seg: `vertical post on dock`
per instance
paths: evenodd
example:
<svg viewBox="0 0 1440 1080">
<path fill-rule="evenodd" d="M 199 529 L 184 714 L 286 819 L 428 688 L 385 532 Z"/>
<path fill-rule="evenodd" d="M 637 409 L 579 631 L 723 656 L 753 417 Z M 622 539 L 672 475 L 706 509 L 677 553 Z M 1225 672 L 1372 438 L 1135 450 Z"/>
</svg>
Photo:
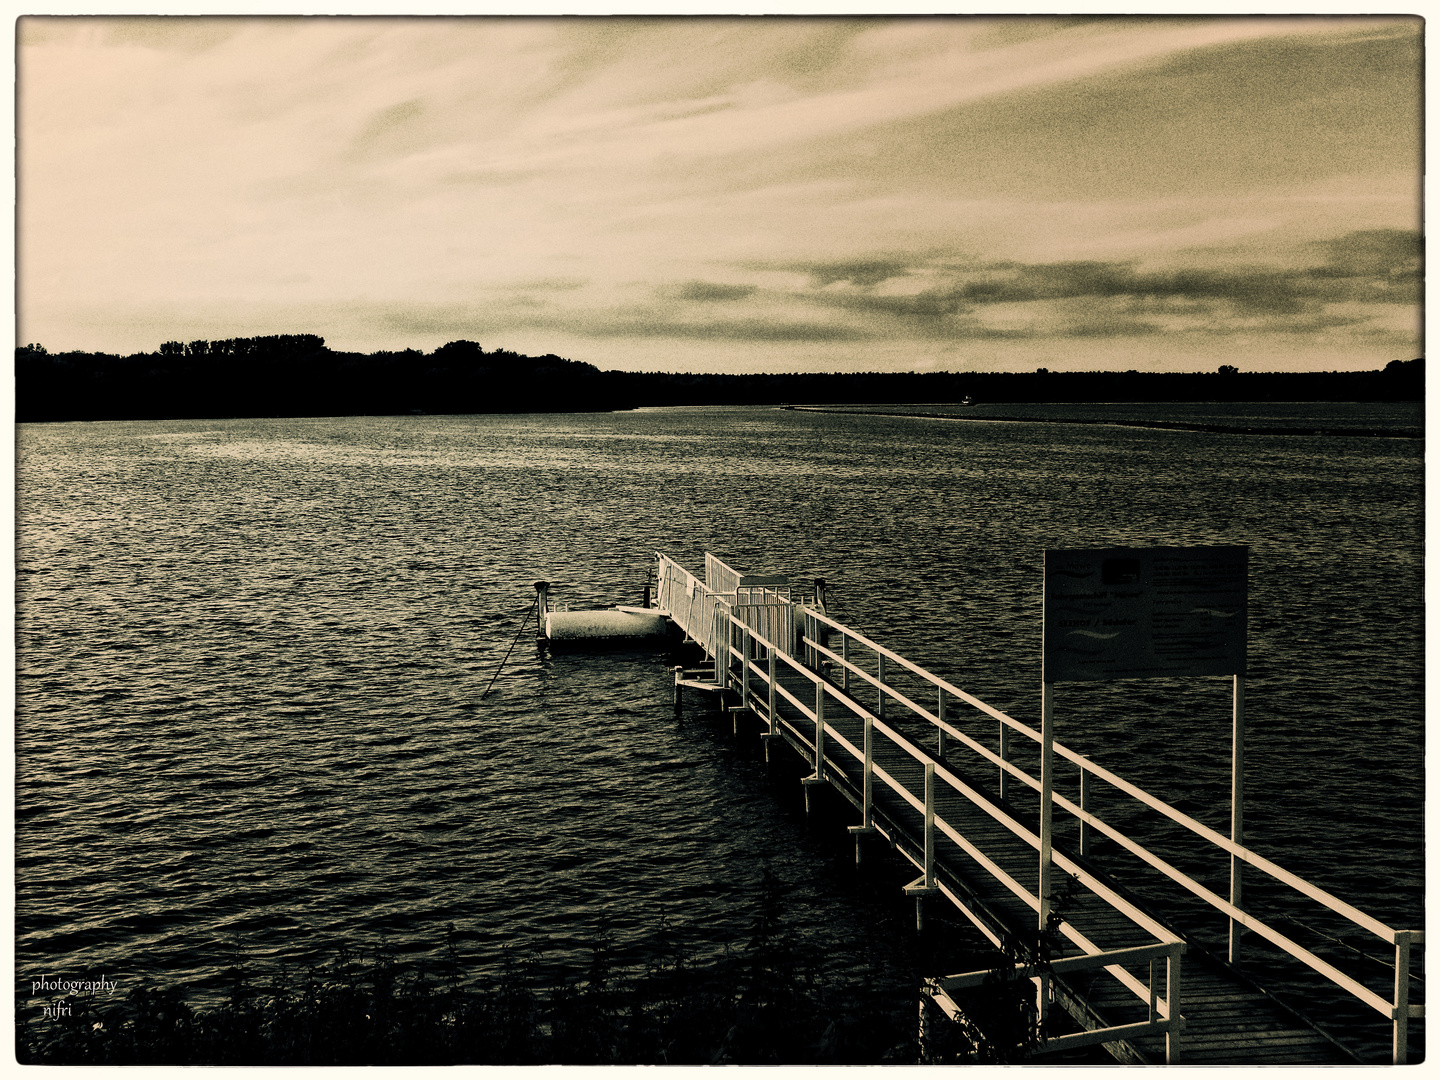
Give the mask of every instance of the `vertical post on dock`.
<svg viewBox="0 0 1440 1080">
<path fill-rule="evenodd" d="M 724 635 L 726 640 L 722 646 L 721 620 L 722 616 L 719 603 L 712 600 L 712 615 L 711 640 L 714 651 L 714 680 L 722 692 L 723 703 L 723 692 L 728 686 L 728 634 Z"/>
<path fill-rule="evenodd" d="M 548 599 L 549 581 L 538 580 L 532 583 L 537 592 L 536 605 L 537 628 L 536 633 L 536 642 L 542 642 L 546 641 L 545 630 L 545 621 L 548 610 Z"/>
<path fill-rule="evenodd" d="M 1176 942 L 1167 958 L 1167 968 L 1166 1007 L 1168 1024 L 1166 1030 L 1166 1064 L 1173 1065 L 1180 1063 L 1181 1051 L 1180 1045 L 1183 1019 L 1180 1009 L 1181 997 L 1181 955 L 1184 945 Z"/>
<path fill-rule="evenodd" d="M 925 805 L 924 822 L 924 884 L 927 890 L 935 889 L 934 869 L 935 847 L 934 827 L 935 813 L 935 767 L 933 762 L 926 762 L 924 776 L 924 801 Z"/>
<path fill-rule="evenodd" d="M 877 680 L 881 684 L 877 689 L 878 698 L 876 716 L 883 721 L 885 716 L 886 695 L 884 685 L 886 674 L 885 655 L 877 653 Z"/>
<path fill-rule="evenodd" d="M 849 830 L 855 837 L 855 861 L 857 866 L 861 865 L 862 857 L 862 836 L 875 832 L 872 819 L 873 795 L 873 717 L 867 714 L 864 718 L 863 741 L 864 768 L 862 783 L 862 823 L 858 826 L 850 826 Z"/>
<path fill-rule="evenodd" d="M 741 709 L 750 707 L 751 699 L 750 687 L 752 640 L 751 630 L 747 624 L 743 632 L 741 695 Z"/>
<path fill-rule="evenodd" d="M 938 688 L 937 713 L 938 729 L 937 746 L 937 757 L 943 763 L 946 759 L 948 749 L 947 740 L 947 733 L 944 727 L 946 720 L 945 693 L 943 688 Z"/>
<path fill-rule="evenodd" d="M 824 708 L 825 682 L 817 678 L 815 684 L 815 699 L 814 774 L 801 780 L 804 790 L 807 815 L 811 809 L 811 788 L 824 782 L 825 729 Z"/>
<path fill-rule="evenodd" d="M 819 781 L 824 781 L 825 729 L 825 684 L 817 679 L 815 691 L 815 778 Z"/>
<path fill-rule="evenodd" d="M 1398 1066 L 1408 1062 L 1408 1025 L 1410 1011 L 1409 992 L 1412 937 L 1412 931 L 1396 931 L 1395 936 L 1395 969 L 1392 1061 Z"/>
<path fill-rule="evenodd" d="M 916 903 L 916 932 L 924 932 L 924 898 L 937 891 L 934 872 L 935 846 L 934 828 L 935 812 L 935 763 L 927 761 L 924 766 L 924 827 L 922 865 L 923 875 L 904 887 L 905 894 L 914 896 Z"/>
<path fill-rule="evenodd" d="M 1053 835 L 1053 745 L 1054 741 L 1053 704 L 1053 683 L 1042 680 L 1042 719 L 1041 782 L 1039 816 L 1040 843 L 1037 896 L 1038 900 L 1038 927 L 1042 932 L 1046 929 L 1052 901 L 1051 882 Z"/>
<path fill-rule="evenodd" d="M 849 634 L 842 630 L 841 639 L 841 650 L 842 666 L 841 689 L 848 694 L 850 681 L 850 672 L 848 664 L 849 658 Z"/>
<path fill-rule="evenodd" d="M 768 652 L 768 668 L 767 709 L 769 721 L 769 734 L 771 738 L 778 736 L 778 719 L 776 711 L 776 693 L 777 667 L 776 650 L 772 647 Z M 767 760 L 768 758 L 768 742 L 767 744 Z"/>
<path fill-rule="evenodd" d="M 1237 845 L 1244 845 L 1243 820 L 1244 756 L 1245 726 L 1244 676 L 1236 673 L 1233 677 L 1232 746 L 1231 839 Z M 1238 909 L 1242 904 L 1242 881 L 1243 861 L 1233 853 L 1230 860 L 1230 903 Z M 1228 957 L 1230 964 L 1240 964 L 1243 926 L 1231 918 L 1228 933 Z"/>
<path fill-rule="evenodd" d="M 1089 813 L 1090 778 L 1088 770 L 1082 765 L 1080 769 L 1079 794 L 1079 803 L 1082 813 Z M 1080 854 L 1086 856 L 1090 854 L 1091 830 L 1089 823 L 1082 818 L 1080 825 Z"/>
<path fill-rule="evenodd" d="M 999 726 L 999 756 L 1002 762 L 1009 762 L 1009 727 L 1001 720 Z M 1010 786 L 1010 778 L 1009 774 L 1002 764 L 1000 768 L 999 785 L 999 793 L 1002 800 L 1008 797 Z"/>
</svg>

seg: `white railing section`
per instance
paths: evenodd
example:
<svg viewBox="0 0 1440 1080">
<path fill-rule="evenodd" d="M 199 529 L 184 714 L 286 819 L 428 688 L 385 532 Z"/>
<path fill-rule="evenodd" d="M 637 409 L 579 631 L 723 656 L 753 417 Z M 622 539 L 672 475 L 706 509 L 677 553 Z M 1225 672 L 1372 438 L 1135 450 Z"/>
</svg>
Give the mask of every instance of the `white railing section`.
<svg viewBox="0 0 1440 1080">
<path fill-rule="evenodd" d="M 1039 912 L 1040 898 L 995 863 L 936 811 L 935 787 L 940 781 L 1039 851 L 1041 839 L 898 732 L 797 658 L 787 654 L 732 614 L 716 668 L 725 688 L 740 691 L 743 705 L 758 712 L 763 708 L 773 737 L 783 727 L 814 750 L 814 770 L 806 782 L 819 783 L 827 778 L 827 764 L 836 760 L 830 750 L 832 746 L 852 756 L 862 767 L 863 828 L 873 827 L 873 784 L 878 780 L 920 815 L 923 823 L 923 851 L 919 858 L 897 848 L 922 874 L 905 889 L 910 895 L 945 894 L 992 942 L 1000 943 L 981 918 L 935 876 L 935 831 L 943 833 L 1031 909 Z M 1124 968 L 1125 955 L 1116 961 L 1069 923 L 1061 923 L 1060 932 L 1140 999 L 1151 1002 L 1158 1018 L 1143 1030 L 1165 1032 L 1168 1061 L 1179 1061 L 1179 1035 L 1184 1022 L 1180 1012 L 1178 956 L 1185 946 L 1175 934 L 1118 895 L 1084 869 L 1057 853 L 1056 865 L 1168 949 L 1177 950 L 1172 993 L 1156 1005 L 1152 990 Z M 924 779 L 923 797 L 874 761 L 873 740 L 879 735 L 920 765 Z M 859 748 L 825 718 L 832 702 L 862 720 L 865 736 Z M 777 659 L 813 685 L 813 700 L 804 700 L 777 681 Z M 780 717 L 777 706 L 782 700 L 799 713 L 808 731 Z M 761 705 L 757 684 L 764 687 L 766 702 Z M 807 619 L 815 614 L 812 609 L 801 608 Z M 1120 1036 L 1111 1035 L 1098 1041 L 1112 1041 Z M 763 652 L 765 663 L 755 659 Z"/>
<path fill-rule="evenodd" d="M 775 584 L 780 578 L 755 575 L 741 575 L 707 553 L 707 572 L 713 584 L 702 583 L 681 566 L 662 554 L 657 553 L 659 560 L 656 599 L 657 608 L 667 613 L 686 636 L 700 644 L 712 658 L 721 656 L 728 617 L 736 612 L 754 632 L 775 643 L 787 656 L 794 652 L 797 605 L 790 600 L 788 584 Z"/>
<path fill-rule="evenodd" d="M 710 656 L 717 657 L 721 654 L 720 620 L 723 613 L 728 613 L 728 604 L 677 563 L 660 554 L 657 581 L 657 606 L 668 615 L 687 637 L 701 645 Z"/>
<path fill-rule="evenodd" d="M 1080 822 L 1081 854 L 1087 853 L 1092 832 L 1099 831 L 1155 870 L 1393 1021 L 1393 1060 L 1405 1063 L 1409 1020 L 1424 1017 L 1424 1006 L 1409 1003 L 1411 950 L 1424 941 L 1423 931 L 1397 930 L 1226 837 L 1070 749 L 1055 742 L 1054 754 L 1080 769 L 1080 804 L 1054 794 L 1054 804 Z M 1395 978 L 1393 998 L 1386 999 L 1261 920 L 1239 908 L 1089 812 L 1091 780 L 1102 781 L 1185 828 L 1236 859 L 1263 872 L 1393 946 Z M 1039 792 L 1040 780 L 1008 760 L 1009 733 L 1013 732 L 1040 743 L 1042 734 L 811 607 L 802 608 L 805 660 L 817 668 L 823 660 L 839 667 L 840 688 L 847 694 L 857 679 L 876 693 L 875 717 L 883 718 L 889 701 L 898 704 L 937 728 L 937 751 L 942 760 L 956 742 L 998 770 L 1001 798 L 1009 796 L 1010 779 Z M 946 709 L 950 699 L 966 704 L 999 723 L 1000 753 L 994 752 L 949 722 Z M 935 689 L 937 706 L 933 712 L 886 681 L 887 665 L 896 665 Z M 856 646 L 873 655 L 874 675 L 851 656 Z M 822 631 L 840 635 L 839 651 L 821 642 Z M 1056 855 L 1055 864 L 1068 871 L 1065 860 Z"/>
</svg>

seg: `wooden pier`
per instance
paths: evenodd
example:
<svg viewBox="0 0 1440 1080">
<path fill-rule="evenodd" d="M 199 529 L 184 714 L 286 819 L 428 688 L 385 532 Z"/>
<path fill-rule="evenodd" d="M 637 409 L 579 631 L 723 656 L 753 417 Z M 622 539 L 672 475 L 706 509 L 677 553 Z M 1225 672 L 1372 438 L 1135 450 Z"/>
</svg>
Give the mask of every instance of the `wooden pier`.
<svg viewBox="0 0 1440 1080">
<path fill-rule="evenodd" d="M 1042 965 L 1017 965 L 1018 976 L 1032 978 L 1040 1015 L 1063 1012 L 1068 1033 L 1048 1036 L 1043 1054 L 1100 1043 L 1118 1062 L 1208 1064 L 1354 1064 L 1363 1060 L 1345 1040 L 1321 1028 L 1339 1000 L 1356 1000 L 1390 1026 L 1390 1062 L 1424 1059 L 1417 959 L 1424 932 L 1391 928 L 1051 739 L 1054 757 L 1078 772 L 1078 801 L 1058 794 L 1051 773 L 1035 776 L 1011 760 L 1016 739 L 1045 745 L 1047 733 L 1020 722 L 831 618 L 823 610 L 823 582 L 806 604 L 783 577 L 741 574 L 707 553 L 704 581 L 660 554 L 655 605 L 706 653 L 702 669 L 676 672 L 676 707 L 687 688 L 714 694 L 736 724 L 758 724 L 767 756 L 786 746 L 807 764 L 806 801 L 822 785 L 854 806 L 857 863 L 866 845 L 882 841 L 915 866 L 917 877 L 904 888 L 915 900 L 919 926 L 927 903 L 948 902 L 996 946 L 1034 939 L 1058 895 L 1054 883 L 1073 878 L 1059 921 L 1060 956 Z M 1240 903 L 1240 870 L 1266 875 L 1372 935 L 1372 949 L 1393 957 L 1393 981 L 1376 988 L 1373 975 L 1344 971 L 1249 912 Z M 1232 876 L 1222 896 L 1091 811 L 1094 791 L 1102 784 L 1188 830 Z M 1145 874 L 1212 907 L 1229 926 L 1228 956 L 1131 891 Z M 924 992 L 935 1009 L 954 1018 L 987 971 L 931 979 Z M 1280 961 L 1317 981 L 1304 1015 L 1261 985 Z M 1070 817 L 1063 836 L 1048 826 L 1051 811 Z"/>
</svg>

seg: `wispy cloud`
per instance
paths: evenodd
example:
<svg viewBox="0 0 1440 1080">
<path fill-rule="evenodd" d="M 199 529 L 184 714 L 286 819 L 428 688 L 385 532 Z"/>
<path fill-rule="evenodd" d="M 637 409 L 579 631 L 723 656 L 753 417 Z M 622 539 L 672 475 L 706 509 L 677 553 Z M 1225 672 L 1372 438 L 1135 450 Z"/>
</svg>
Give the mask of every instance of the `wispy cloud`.
<svg viewBox="0 0 1440 1080">
<path fill-rule="evenodd" d="M 1328 367 L 1348 348 L 1357 367 L 1410 356 L 1419 347 L 1420 22 L 1409 18 L 780 19 L 22 19 L 19 27 L 20 335 L 58 347 L 146 348 L 167 337 L 315 330 L 342 347 L 432 347 L 450 336 L 506 335 L 537 348 L 551 335 L 578 358 L 618 364 L 660 342 L 680 364 L 724 365 L 723 342 L 755 343 L 745 362 L 789 363 L 796 343 L 813 342 L 841 365 L 890 343 L 910 364 L 968 363 L 964 342 L 1069 343 L 1080 366 L 1104 366 L 1104 351 L 1141 338 L 1156 365 L 1192 363 L 1205 336 L 1254 365 L 1304 339 Z"/>
</svg>

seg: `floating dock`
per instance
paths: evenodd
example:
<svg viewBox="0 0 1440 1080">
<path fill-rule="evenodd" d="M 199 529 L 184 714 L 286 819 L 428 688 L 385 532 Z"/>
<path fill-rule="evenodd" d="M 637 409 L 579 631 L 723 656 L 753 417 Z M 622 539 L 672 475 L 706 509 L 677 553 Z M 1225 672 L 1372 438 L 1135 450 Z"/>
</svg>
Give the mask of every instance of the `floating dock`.
<svg viewBox="0 0 1440 1080">
<path fill-rule="evenodd" d="M 1020 961 L 1015 976 L 1034 982 L 1038 1014 L 1069 1017 L 1040 1047 L 1044 1054 L 1100 1043 L 1118 1062 L 1208 1064 L 1355 1064 L 1363 1060 L 1353 1043 L 1326 1026 L 1352 1027 L 1353 1010 L 1390 1029 L 1388 1061 L 1423 1060 L 1420 960 L 1423 931 L 1391 928 L 1082 756 L 835 620 L 825 612 L 823 581 L 806 602 L 785 576 L 742 574 L 707 552 L 704 581 L 660 553 L 654 609 L 705 651 L 703 666 L 675 672 L 675 708 L 686 690 L 710 693 L 735 724 L 758 724 L 767 756 L 786 746 L 807 764 L 806 805 L 818 787 L 834 791 L 854 808 L 857 863 L 868 843 L 885 842 L 918 871 L 908 886 L 922 927 L 926 903 L 948 902 L 996 946 L 1023 952 L 1059 901 L 1059 954 L 1044 963 Z M 1366 966 L 1322 958 L 1242 905 L 1241 873 L 1293 891 L 1369 935 Z M 1212 853 L 1225 885 L 1195 879 L 1096 812 L 1102 787 L 1108 809 L 1120 796 L 1189 831 L 1197 848 Z M 1136 896 L 1142 878 L 1201 902 L 1229 929 L 1227 951 Z M 921 1006 L 922 1027 L 963 1013 L 966 994 L 983 983 L 987 970 L 929 979 Z M 1055 790 L 1053 768 L 1034 776 L 1011 760 L 1011 744 L 1030 739 L 1065 764 L 1074 801 Z M 1285 963 L 1316 980 L 1303 1014 L 1262 985 Z M 1070 878 L 1069 895 L 1060 903 L 1055 885 Z M 1243 683 L 1237 679 L 1237 709 L 1243 707 Z"/>
</svg>

